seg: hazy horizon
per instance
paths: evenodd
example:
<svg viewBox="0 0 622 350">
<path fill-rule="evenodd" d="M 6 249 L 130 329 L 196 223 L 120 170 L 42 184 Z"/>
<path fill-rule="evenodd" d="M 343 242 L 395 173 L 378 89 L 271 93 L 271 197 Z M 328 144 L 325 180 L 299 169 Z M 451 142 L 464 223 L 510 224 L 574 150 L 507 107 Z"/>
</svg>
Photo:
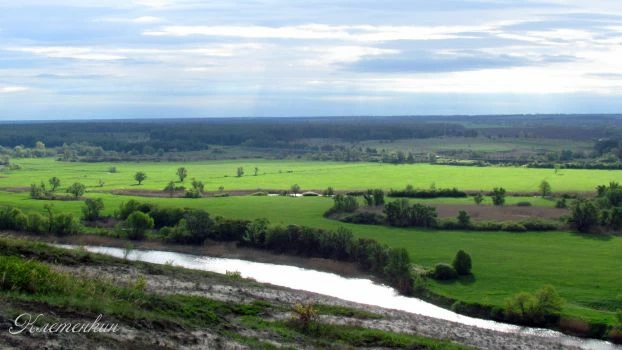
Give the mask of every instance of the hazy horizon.
<svg viewBox="0 0 622 350">
<path fill-rule="evenodd" d="M 276 0 L 219 2 L 187 0 L 96 0 L 92 1 L 28 0 L 17 2 L 0 1 L 0 120 L 50 120 L 176 118 L 435 115 L 564 114 L 613 114 L 622 112 L 622 18 L 622 3 L 614 1 L 591 3 L 577 0 L 523 1 L 487 0 L 424 2 L 391 0 L 386 2 L 341 0 L 298 3 Z"/>
</svg>

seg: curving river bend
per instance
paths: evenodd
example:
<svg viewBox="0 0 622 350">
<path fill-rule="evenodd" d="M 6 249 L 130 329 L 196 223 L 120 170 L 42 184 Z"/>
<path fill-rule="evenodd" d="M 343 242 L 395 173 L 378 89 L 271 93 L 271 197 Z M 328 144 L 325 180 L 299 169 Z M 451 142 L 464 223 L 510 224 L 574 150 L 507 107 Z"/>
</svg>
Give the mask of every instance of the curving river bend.
<svg viewBox="0 0 622 350">
<path fill-rule="evenodd" d="M 601 350 L 618 349 L 622 348 L 611 343 L 603 341 L 573 337 L 548 329 L 524 327 L 488 320 L 474 318 L 458 314 L 416 298 L 401 296 L 392 288 L 377 284 L 368 279 L 348 278 L 335 274 L 285 265 L 279 265 L 235 259 L 208 257 L 164 251 L 144 250 L 131 250 L 126 259 L 158 264 L 170 263 L 186 268 L 209 271 L 223 274 L 227 271 L 239 271 L 243 277 L 255 279 L 259 282 L 326 295 L 348 301 L 403 311 L 501 332 L 525 334 L 537 336 L 555 338 L 562 344 L 578 346 L 585 349 Z M 125 249 L 108 247 L 84 246 L 87 251 L 123 258 L 126 254 Z M 55 245 L 64 248 L 76 248 L 79 246 L 67 245 Z"/>
</svg>

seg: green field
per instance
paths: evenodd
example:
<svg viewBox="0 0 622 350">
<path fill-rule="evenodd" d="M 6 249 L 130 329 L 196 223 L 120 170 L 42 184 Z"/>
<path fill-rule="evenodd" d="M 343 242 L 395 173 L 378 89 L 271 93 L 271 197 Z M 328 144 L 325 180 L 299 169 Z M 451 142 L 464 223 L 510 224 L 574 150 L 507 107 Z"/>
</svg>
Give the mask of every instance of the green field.
<svg viewBox="0 0 622 350">
<path fill-rule="evenodd" d="M 537 191 L 538 184 L 544 179 L 550 182 L 554 191 L 593 191 L 595 186 L 622 179 L 622 171 L 582 170 L 563 170 L 557 175 L 550 169 L 534 169 L 507 167 L 460 167 L 425 165 L 396 165 L 361 163 L 247 160 L 180 163 L 65 163 L 47 159 L 19 159 L 22 169 L 0 173 L 0 187 L 26 187 L 57 175 L 65 186 L 77 181 L 88 185 L 86 196 L 103 198 L 106 206 L 105 213 L 111 215 L 121 202 L 132 198 L 168 206 L 206 209 L 213 215 L 249 219 L 266 217 L 273 223 L 294 224 L 333 229 L 341 225 L 351 229 L 356 236 L 375 239 L 386 244 L 407 248 L 415 264 L 430 267 L 439 262 L 450 262 L 457 249 L 464 249 L 473 256 L 475 277 L 472 281 L 448 283 L 431 282 L 432 291 L 460 300 L 502 306 L 507 297 L 520 291 L 532 291 L 546 284 L 553 284 L 567 301 L 564 311 L 565 315 L 597 321 L 614 322 L 614 311 L 622 306 L 622 238 L 581 235 L 568 232 L 520 233 L 421 230 L 345 224 L 321 217 L 332 204 L 332 199 L 320 197 L 265 197 L 239 196 L 195 199 L 175 198 L 149 198 L 114 195 L 106 192 L 115 189 L 162 189 L 168 181 L 174 180 L 177 167 L 184 166 L 189 170 L 189 179 L 195 177 L 205 183 L 208 191 L 224 186 L 225 190 L 248 189 L 287 189 L 296 182 L 304 189 L 322 189 L 331 186 L 338 190 L 381 188 L 403 188 L 407 183 L 427 189 L 433 182 L 437 188 L 456 186 L 464 190 L 476 190 L 502 186 L 511 191 Z M 0 192 L 0 205 L 11 205 L 28 210 L 42 211 L 47 201 L 29 199 L 28 193 Z M 53 201 L 56 210 L 80 215 L 81 201 Z M 533 205 L 552 206 L 554 201 L 533 197 L 508 197 L 508 204 L 529 200 Z M 421 202 L 467 204 L 473 203 L 471 198 L 441 198 Z M 137 170 L 145 171 L 149 177 L 142 186 L 136 186 L 132 176 Z M 247 175 L 237 178 L 235 173 L 238 166 L 244 167 Z M 118 173 L 107 172 L 111 166 L 116 166 Z M 96 186 L 100 178 L 106 183 L 103 187 Z M 259 175 L 253 176 L 254 167 L 259 167 Z"/>
<path fill-rule="evenodd" d="M 215 191 L 222 185 L 226 190 L 245 189 L 289 189 L 292 184 L 299 184 L 303 190 L 321 190 L 330 186 L 339 190 L 350 190 L 374 188 L 403 188 L 408 184 L 421 188 L 427 188 L 434 184 L 437 188 L 456 187 L 462 190 L 489 190 L 500 185 L 510 191 L 537 191 L 541 180 L 548 180 L 554 192 L 573 191 L 594 191 L 595 186 L 622 179 L 622 171 L 604 170 L 562 170 L 556 174 L 553 169 L 532 169 L 517 167 L 468 167 L 421 164 L 407 165 L 392 165 L 377 163 L 354 163 L 291 161 L 245 160 L 211 161 L 180 163 L 151 162 L 137 163 L 65 163 L 47 159 L 19 159 L 14 162 L 22 166 L 21 170 L 0 173 L 0 187 L 25 187 L 48 179 L 53 176 L 59 177 L 64 187 L 76 181 L 85 184 L 91 190 L 134 189 L 148 189 L 161 190 L 170 180 L 176 180 L 175 171 L 180 166 L 185 166 L 189 173 L 189 179 L 194 178 L 204 182 L 206 191 Z M 139 170 L 147 173 L 148 179 L 138 187 L 132 176 Z M 246 174 L 242 177 L 236 177 L 236 169 L 241 166 Z M 117 173 L 107 172 L 111 166 L 116 166 Z M 259 168 L 258 176 L 253 176 L 255 166 Z M 97 187 L 100 178 L 105 183 L 103 187 Z"/>
<path fill-rule="evenodd" d="M 437 293 L 462 300 L 502 306 L 507 297 L 520 291 L 532 291 L 546 284 L 554 285 L 567 302 L 564 311 L 564 315 L 611 323 L 615 320 L 614 310 L 621 307 L 622 275 L 618 264 L 622 261 L 622 237 L 601 238 L 564 232 L 524 233 L 443 231 L 391 228 L 387 227 L 345 224 L 322 217 L 323 212 L 332 205 L 331 199 L 319 197 L 234 197 L 191 199 L 175 198 L 145 198 L 93 193 L 89 195 L 104 198 L 107 213 L 111 214 L 121 202 L 132 198 L 162 205 L 206 209 L 213 215 L 249 219 L 266 217 L 273 223 L 296 224 L 333 229 L 341 225 L 350 229 L 357 237 L 372 238 L 389 245 L 407 248 L 414 263 L 428 267 L 440 262 L 450 262 L 457 249 L 464 249 L 473 256 L 475 279 L 468 282 L 440 283 L 432 282 L 431 288 Z M 41 210 L 48 201 L 37 201 L 29 199 L 27 193 L 0 193 L 2 204 L 10 204 L 30 210 Z M 78 201 L 54 201 L 57 210 L 79 215 L 82 203 Z"/>
</svg>

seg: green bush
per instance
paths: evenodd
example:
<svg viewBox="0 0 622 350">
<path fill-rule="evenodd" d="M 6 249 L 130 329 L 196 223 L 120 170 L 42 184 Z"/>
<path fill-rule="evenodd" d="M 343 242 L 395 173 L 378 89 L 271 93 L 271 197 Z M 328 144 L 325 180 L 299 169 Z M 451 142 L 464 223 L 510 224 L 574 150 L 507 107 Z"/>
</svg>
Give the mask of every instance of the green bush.
<svg viewBox="0 0 622 350">
<path fill-rule="evenodd" d="M 526 232 L 527 230 L 527 228 L 523 225 L 519 223 L 509 222 L 508 223 L 504 223 L 502 226 L 502 230 L 504 231 L 511 232 Z"/>
<path fill-rule="evenodd" d="M 546 285 L 534 293 L 521 292 L 506 300 L 504 311 L 506 318 L 511 321 L 523 324 L 538 325 L 544 325 L 558 322 L 564 301 L 552 286 Z"/>
<path fill-rule="evenodd" d="M 516 203 L 516 206 L 521 207 L 529 207 L 533 205 L 529 202 L 525 201 L 521 201 L 521 202 Z"/>
<path fill-rule="evenodd" d="M 459 250 L 456 255 L 452 263 L 453 268 L 454 268 L 458 275 L 467 275 L 471 274 L 472 264 L 471 256 L 462 250 Z"/>
<path fill-rule="evenodd" d="M 104 207 L 104 201 L 100 198 L 95 199 L 91 198 L 87 198 L 85 201 L 85 204 L 82 208 L 83 215 L 83 219 L 87 221 L 94 221 L 100 218 L 100 214 Z"/>
<path fill-rule="evenodd" d="M 78 223 L 75 219 L 72 214 L 66 214 L 62 213 L 62 214 L 55 215 L 53 219 L 52 232 L 60 236 L 77 234 L 79 231 L 79 227 Z"/>
<path fill-rule="evenodd" d="M 153 218 L 146 214 L 140 211 L 136 211 L 128 216 L 124 224 L 127 231 L 127 235 L 129 239 L 135 240 L 139 240 L 144 239 L 146 235 L 146 231 L 154 227 L 154 223 Z"/>
<path fill-rule="evenodd" d="M 520 224 L 524 226 L 528 231 L 549 231 L 558 230 L 559 226 L 556 222 L 546 221 L 539 219 L 529 219 L 520 222 Z"/>
<path fill-rule="evenodd" d="M 28 222 L 27 231 L 33 233 L 42 234 L 48 232 L 49 226 L 49 222 L 47 218 L 38 213 L 28 213 Z"/>
<path fill-rule="evenodd" d="M 451 265 L 444 263 L 438 263 L 440 264 L 436 264 L 433 272 L 432 275 L 433 278 L 439 280 L 450 280 L 454 279 L 458 277 L 458 275 L 456 271 Z"/>
<path fill-rule="evenodd" d="M 49 266 L 41 263 L 10 256 L 0 256 L 0 276 L 3 276 L 0 280 L 0 290 L 18 292 L 32 294 L 47 294 L 51 292 L 63 291 L 67 285 L 65 276 L 61 274 L 52 272 Z"/>
</svg>

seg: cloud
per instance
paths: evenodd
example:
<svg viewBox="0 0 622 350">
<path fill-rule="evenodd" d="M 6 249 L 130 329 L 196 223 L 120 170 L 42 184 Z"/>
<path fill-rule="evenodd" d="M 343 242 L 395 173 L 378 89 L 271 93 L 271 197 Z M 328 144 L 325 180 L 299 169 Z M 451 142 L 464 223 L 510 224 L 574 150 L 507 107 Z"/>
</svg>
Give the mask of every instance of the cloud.
<svg viewBox="0 0 622 350">
<path fill-rule="evenodd" d="M 149 16 L 141 16 L 143 17 L 138 17 L 133 19 L 133 22 L 136 23 L 156 23 L 161 21 L 161 18 L 157 17 Z"/>
<path fill-rule="evenodd" d="M 555 56 L 542 55 L 528 56 L 505 54 L 494 55 L 479 51 L 463 51 L 436 53 L 421 51 L 403 53 L 396 57 L 367 57 L 343 68 L 363 72 L 392 73 L 438 73 L 514 67 L 527 66 L 535 66 L 552 63 L 569 62 L 576 61 L 576 57 L 559 55 Z"/>
<path fill-rule="evenodd" d="M 156 30 L 147 30 L 142 33 L 147 36 L 175 36 L 179 37 L 196 35 L 222 37 L 229 37 L 263 39 L 288 39 L 311 40 L 344 40 L 364 42 L 378 42 L 404 40 L 439 40 L 461 38 L 471 38 L 478 33 L 487 33 L 496 27 L 487 25 L 477 26 L 381 26 L 367 25 L 339 26 L 320 24 L 306 24 L 304 25 L 275 27 L 259 26 L 166 26 Z"/>
<path fill-rule="evenodd" d="M 65 58 L 82 60 L 105 61 L 125 60 L 127 57 L 119 55 L 98 52 L 92 48 L 78 47 L 54 46 L 49 47 L 14 47 L 6 49 L 7 51 L 22 52 L 53 58 Z"/>
<path fill-rule="evenodd" d="M 11 86 L 1 87 L 0 85 L 0 93 L 4 94 L 11 93 L 15 93 L 24 92 L 29 90 L 29 88 L 20 86 Z"/>
</svg>

